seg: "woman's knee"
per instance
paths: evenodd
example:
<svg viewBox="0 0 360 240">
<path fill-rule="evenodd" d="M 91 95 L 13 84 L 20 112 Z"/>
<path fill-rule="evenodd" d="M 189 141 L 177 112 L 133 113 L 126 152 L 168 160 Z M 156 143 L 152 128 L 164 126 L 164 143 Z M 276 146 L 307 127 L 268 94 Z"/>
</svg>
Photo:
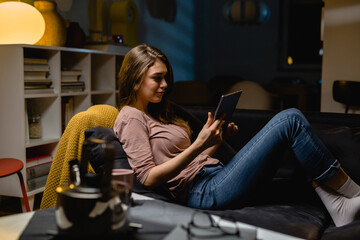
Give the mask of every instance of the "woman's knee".
<svg viewBox="0 0 360 240">
<path fill-rule="evenodd" d="M 279 113 L 281 113 L 289 115 L 303 115 L 301 111 L 299 109 L 295 108 L 289 108 L 284 110 L 283 110 Z"/>
<path fill-rule="evenodd" d="M 282 111 L 278 113 L 278 117 L 289 120 L 287 121 L 290 122 L 294 122 L 292 121 L 299 123 L 304 126 L 308 126 L 310 125 L 308 121 L 301 111 L 299 109 L 295 108 L 290 108 L 288 109 L 282 110 Z"/>
<path fill-rule="evenodd" d="M 306 119 L 302 112 L 299 109 L 295 108 L 291 108 L 283 110 L 278 114 L 286 116 L 291 118 L 292 117 L 302 119 L 306 120 L 304 119 Z"/>
</svg>

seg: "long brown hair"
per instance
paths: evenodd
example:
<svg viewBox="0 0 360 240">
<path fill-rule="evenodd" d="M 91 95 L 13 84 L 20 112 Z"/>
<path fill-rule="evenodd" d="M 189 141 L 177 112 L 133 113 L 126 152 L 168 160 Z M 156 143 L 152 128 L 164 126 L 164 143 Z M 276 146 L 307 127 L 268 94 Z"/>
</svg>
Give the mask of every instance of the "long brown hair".
<svg viewBox="0 0 360 240">
<path fill-rule="evenodd" d="M 131 49 L 124 58 L 119 74 L 119 109 L 120 109 L 127 105 L 130 105 L 136 102 L 136 94 L 139 89 L 142 82 L 142 77 L 150 67 L 154 65 L 156 59 L 161 60 L 167 68 L 167 73 L 165 77 L 168 86 L 167 87 L 161 102 L 157 103 L 149 103 L 148 107 L 148 111 L 151 116 L 158 121 L 167 124 L 171 123 L 183 127 L 191 136 L 191 131 L 188 123 L 175 115 L 168 100 L 168 96 L 172 89 L 174 80 L 173 79 L 173 71 L 170 63 L 165 54 L 155 47 L 145 44 L 141 44 Z"/>
</svg>

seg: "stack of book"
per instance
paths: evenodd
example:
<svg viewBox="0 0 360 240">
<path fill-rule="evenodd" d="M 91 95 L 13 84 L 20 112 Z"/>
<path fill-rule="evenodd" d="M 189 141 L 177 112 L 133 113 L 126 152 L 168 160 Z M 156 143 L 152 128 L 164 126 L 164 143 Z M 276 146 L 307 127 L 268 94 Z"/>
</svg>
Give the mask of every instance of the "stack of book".
<svg viewBox="0 0 360 240">
<path fill-rule="evenodd" d="M 51 166 L 53 158 L 51 154 L 32 158 L 29 158 L 25 161 L 27 162 L 26 169 L 26 175 L 27 181 L 28 191 L 31 191 L 45 186 Z"/>
<path fill-rule="evenodd" d="M 74 114 L 74 98 L 72 97 L 63 97 L 62 100 L 62 115 L 61 113 L 62 119 L 62 131 L 65 131 L 65 129 L 68 123 L 73 116 Z"/>
<path fill-rule="evenodd" d="M 24 58 L 24 84 L 25 92 L 26 94 L 37 93 L 52 93 L 54 92 L 52 87 L 51 86 L 52 83 L 51 79 L 48 79 L 49 72 L 50 68 L 48 64 L 48 60 L 46 59 L 32 58 Z"/>
<path fill-rule="evenodd" d="M 80 81 L 80 77 L 82 73 L 81 70 L 62 70 L 61 73 L 61 86 L 62 92 L 66 93 L 69 92 L 79 92 L 84 91 L 85 87 L 85 83 L 82 81 Z"/>
</svg>

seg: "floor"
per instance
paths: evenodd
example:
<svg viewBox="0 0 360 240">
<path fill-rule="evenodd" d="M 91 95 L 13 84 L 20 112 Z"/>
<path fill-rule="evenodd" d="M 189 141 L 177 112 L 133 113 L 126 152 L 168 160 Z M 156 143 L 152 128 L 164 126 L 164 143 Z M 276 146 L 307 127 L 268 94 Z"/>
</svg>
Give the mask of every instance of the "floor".
<svg viewBox="0 0 360 240">
<path fill-rule="evenodd" d="M 20 198 L 3 196 L 0 196 L 0 217 L 2 216 L 6 216 L 19 213 L 22 213 L 21 202 Z M 36 210 L 40 208 L 40 206 L 42 194 L 37 194 L 36 196 L 35 194 L 34 209 L 35 210 Z"/>
</svg>

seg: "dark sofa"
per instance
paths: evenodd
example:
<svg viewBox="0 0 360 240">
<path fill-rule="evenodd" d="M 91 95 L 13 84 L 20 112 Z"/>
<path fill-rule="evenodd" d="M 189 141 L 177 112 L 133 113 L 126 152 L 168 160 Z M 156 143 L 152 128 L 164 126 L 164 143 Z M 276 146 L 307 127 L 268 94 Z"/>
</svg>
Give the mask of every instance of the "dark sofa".
<svg viewBox="0 0 360 240">
<path fill-rule="evenodd" d="M 220 211 L 212 212 L 227 218 L 232 219 L 302 238 L 309 239 L 360 239 L 360 221 L 357 220 L 351 224 L 341 227 L 335 227 L 330 217 L 297 163 L 291 151 L 286 151 L 283 156 L 272 182 L 262 188 L 262 193 L 253 196 L 247 206 L 241 209 Z M 314 130 L 333 154 L 341 163 L 346 172 L 351 176 L 353 180 L 360 184 L 360 115 L 354 114 L 323 113 L 315 112 L 304 112 Z M 251 110 L 236 110 L 233 116 L 233 120 L 239 127 L 239 133 L 226 142 L 236 151 L 247 143 L 277 112 L 273 111 Z M 213 108 L 186 106 L 186 110 L 204 123 L 206 120 L 208 111 L 214 112 Z"/>
<path fill-rule="evenodd" d="M 279 162 L 278 170 L 272 180 L 268 184 L 260 186 L 261 192 L 249 194 L 249 199 L 245 206 L 239 209 L 230 209 L 210 212 L 231 220 L 235 220 L 305 239 L 360 239 L 360 221 L 356 221 L 346 226 L 336 228 L 330 217 L 294 158 L 290 150 L 283 154 Z M 353 180 L 360 184 L 360 115 L 353 115 L 330 113 L 306 112 L 304 114 L 312 125 L 314 130 L 330 150 L 338 159 L 347 173 L 351 176 Z M 233 154 L 251 139 L 276 113 L 275 111 L 247 110 L 236 110 L 233 116 L 233 120 L 239 127 L 239 133 L 222 145 L 216 156 L 226 164 Z M 196 137 L 207 117 L 207 111 L 213 112 L 215 108 L 190 106 L 181 107 L 175 104 L 176 112 L 182 117 L 188 120 L 194 132 L 193 136 Z M 97 129 L 86 130 L 87 137 L 105 138 L 116 145 L 116 155 L 115 168 L 130 168 L 127 162 L 126 157 L 119 142 L 109 129 Z M 166 186 L 153 190 L 145 189 L 135 178 L 133 191 L 150 197 L 177 204 L 170 196 Z M 96 162 L 98 158 L 94 157 L 91 163 L 96 171 L 101 171 L 101 162 Z M 95 155 L 102 154 L 95 151 Z"/>
</svg>

